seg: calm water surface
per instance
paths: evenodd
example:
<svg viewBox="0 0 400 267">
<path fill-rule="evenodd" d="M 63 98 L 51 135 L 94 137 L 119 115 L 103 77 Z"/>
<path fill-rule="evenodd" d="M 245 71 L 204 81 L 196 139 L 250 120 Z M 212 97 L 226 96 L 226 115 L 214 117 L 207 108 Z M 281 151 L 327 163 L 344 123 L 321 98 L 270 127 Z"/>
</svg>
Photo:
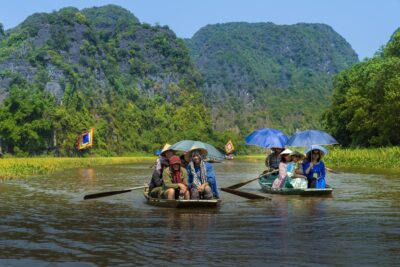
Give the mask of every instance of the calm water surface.
<svg viewBox="0 0 400 267">
<path fill-rule="evenodd" d="M 219 210 L 178 210 L 146 206 L 141 190 L 88 201 L 81 200 L 85 194 L 122 189 L 142 185 L 152 173 L 148 163 L 134 165 L 112 166 L 71 170 L 50 176 L 0 182 L 0 266 L 121 266 L 144 265 L 211 265 L 215 266 L 272 265 L 320 266 L 333 265 L 363 265 L 398 266 L 400 259 L 400 179 L 398 175 L 387 175 L 352 173 L 330 174 L 326 180 L 335 188 L 333 198 L 318 198 L 272 195 L 270 201 L 250 201 L 237 196 L 222 192 L 223 202 Z M 254 178 L 263 170 L 263 161 L 234 160 L 214 165 L 220 186 L 228 186 L 243 180 Z M 245 186 L 242 190 L 261 194 L 257 182 Z"/>
</svg>

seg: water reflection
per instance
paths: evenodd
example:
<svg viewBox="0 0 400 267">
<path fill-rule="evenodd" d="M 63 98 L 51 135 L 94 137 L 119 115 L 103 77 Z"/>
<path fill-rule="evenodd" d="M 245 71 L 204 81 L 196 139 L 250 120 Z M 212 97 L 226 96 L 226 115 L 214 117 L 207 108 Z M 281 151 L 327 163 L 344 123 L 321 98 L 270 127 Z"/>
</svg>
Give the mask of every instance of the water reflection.
<svg viewBox="0 0 400 267">
<path fill-rule="evenodd" d="M 87 186 L 92 186 L 96 184 L 96 169 L 92 168 L 81 168 L 77 169 L 77 175 L 80 179 L 81 184 Z"/>
<path fill-rule="evenodd" d="M 147 163 L 139 164 L 92 168 L 84 168 L 58 173 L 52 176 L 8 181 L 0 184 L 0 226 L 2 251 L 0 265 L 22 266 L 31 265 L 44 265 L 49 262 L 55 262 L 61 265 L 94 265 L 98 266 L 131 265 L 205 265 L 226 266 L 249 265 L 353 265 L 395 265 L 399 262 L 400 220 L 400 184 L 397 177 L 385 176 L 385 181 L 378 186 L 376 181 L 382 179 L 382 175 L 349 173 L 328 176 L 327 181 L 335 188 L 333 198 L 326 198 L 271 195 L 271 201 L 250 201 L 225 192 L 221 194 L 223 200 L 221 208 L 216 210 L 178 210 L 148 206 L 144 202 L 142 191 L 136 191 L 90 201 L 82 201 L 83 194 L 126 188 L 144 184 L 151 172 Z M 234 161 L 214 165 L 220 186 L 228 186 L 257 176 L 264 166 L 262 161 Z M 259 186 L 255 181 L 241 189 L 259 193 Z"/>
</svg>

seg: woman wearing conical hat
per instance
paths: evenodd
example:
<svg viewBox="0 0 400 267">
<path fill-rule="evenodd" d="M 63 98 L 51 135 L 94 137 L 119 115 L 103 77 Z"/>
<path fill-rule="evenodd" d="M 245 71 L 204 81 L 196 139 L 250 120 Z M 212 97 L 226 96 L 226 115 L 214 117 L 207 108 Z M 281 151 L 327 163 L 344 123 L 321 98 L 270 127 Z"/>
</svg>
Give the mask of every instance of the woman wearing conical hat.
<svg viewBox="0 0 400 267">
<path fill-rule="evenodd" d="M 272 188 L 275 189 L 279 189 L 283 187 L 284 186 L 287 175 L 287 167 L 290 161 L 291 161 L 291 156 L 289 155 L 293 152 L 289 149 L 286 149 L 280 153 L 279 173 L 278 177 L 275 179 L 272 185 Z"/>
<path fill-rule="evenodd" d="M 290 154 L 291 158 L 291 160 L 288 165 L 287 168 L 287 176 L 284 188 L 306 189 L 308 187 L 307 178 L 303 175 L 303 171 L 302 162 L 305 156 L 305 155 L 297 151 L 295 151 Z"/>
<path fill-rule="evenodd" d="M 186 161 L 190 161 L 186 168 L 188 173 L 188 183 L 190 190 L 191 195 L 191 199 L 208 199 L 219 198 L 219 193 L 217 187 L 216 179 L 212 164 L 204 161 L 204 157 L 207 155 L 207 151 L 205 149 L 197 148 L 198 149 L 193 149 L 187 153 Z"/>
<path fill-rule="evenodd" d="M 160 156 L 157 160 L 156 165 L 156 170 L 158 170 L 162 175 L 162 162 L 163 160 L 167 162 L 168 162 L 170 158 L 174 155 L 175 155 L 175 150 L 171 149 L 171 145 L 167 143 L 166 143 L 163 148 L 160 154 Z"/>
</svg>

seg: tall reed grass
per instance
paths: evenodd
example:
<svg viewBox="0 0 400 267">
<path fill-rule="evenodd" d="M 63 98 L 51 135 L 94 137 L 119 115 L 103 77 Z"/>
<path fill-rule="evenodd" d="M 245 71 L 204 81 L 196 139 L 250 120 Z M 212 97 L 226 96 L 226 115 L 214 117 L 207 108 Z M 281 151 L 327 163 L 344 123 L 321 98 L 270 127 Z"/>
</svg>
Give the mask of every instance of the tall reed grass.
<svg viewBox="0 0 400 267">
<path fill-rule="evenodd" d="M 400 173 L 400 147 L 392 147 L 390 148 L 375 148 L 345 149 L 335 148 L 331 149 L 329 154 L 325 157 L 324 162 L 328 165 L 346 168 L 361 168 L 384 169 L 388 169 L 395 170 L 397 169 Z"/>
<path fill-rule="evenodd" d="M 116 157 L 70 158 L 4 158 L 0 159 L 0 179 L 16 178 L 49 174 L 54 172 L 72 168 L 89 167 L 104 165 L 127 164 L 141 162 L 150 162 L 155 160 L 155 157 L 145 156 L 137 156 L 133 157 Z M 326 165 L 332 168 L 345 169 L 357 168 L 376 169 L 384 169 L 397 172 L 400 172 L 400 147 L 382 148 L 377 148 L 345 149 L 332 147 L 329 151 L 329 154 L 324 157 L 324 161 Z M 246 156 L 241 156 L 235 157 L 251 160 L 265 160 L 266 155 L 250 155 Z"/>
<path fill-rule="evenodd" d="M 108 158 L 100 157 L 93 158 L 4 158 L 0 159 L 0 178 L 5 179 L 49 174 L 54 172 L 72 168 L 89 167 L 103 165 L 128 164 L 133 163 L 150 161 L 154 161 L 155 157 L 106 157 Z"/>
<path fill-rule="evenodd" d="M 380 148 L 369 148 L 349 149 L 345 149 L 337 147 L 329 147 L 329 154 L 323 157 L 323 159 L 326 165 L 330 167 L 341 168 L 347 169 L 352 168 L 383 169 L 387 169 L 392 171 L 396 171 L 400 172 L 400 147 Z M 253 159 L 260 160 L 265 160 L 266 154 L 264 155 L 260 155 L 238 156 L 237 158 Z M 302 148 L 297 151 L 301 151 L 305 148 Z"/>
</svg>

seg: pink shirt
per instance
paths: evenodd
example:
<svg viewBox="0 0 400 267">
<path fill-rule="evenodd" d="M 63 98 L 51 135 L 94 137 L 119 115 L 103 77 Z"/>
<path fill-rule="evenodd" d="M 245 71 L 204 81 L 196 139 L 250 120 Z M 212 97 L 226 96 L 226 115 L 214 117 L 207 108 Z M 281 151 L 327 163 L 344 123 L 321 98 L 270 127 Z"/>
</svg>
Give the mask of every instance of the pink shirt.
<svg viewBox="0 0 400 267">
<path fill-rule="evenodd" d="M 272 188 L 282 188 L 284 184 L 286 176 L 287 176 L 287 167 L 288 163 L 286 163 L 280 162 L 279 167 L 279 174 L 278 178 L 275 179 L 272 185 Z"/>
<path fill-rule="evenodd" d="M 287 169 L 288 163 L 286 163 L 280 162 L 279 167 L 279 179 L 285 179 L 287 175 Z"/>
</svg>

